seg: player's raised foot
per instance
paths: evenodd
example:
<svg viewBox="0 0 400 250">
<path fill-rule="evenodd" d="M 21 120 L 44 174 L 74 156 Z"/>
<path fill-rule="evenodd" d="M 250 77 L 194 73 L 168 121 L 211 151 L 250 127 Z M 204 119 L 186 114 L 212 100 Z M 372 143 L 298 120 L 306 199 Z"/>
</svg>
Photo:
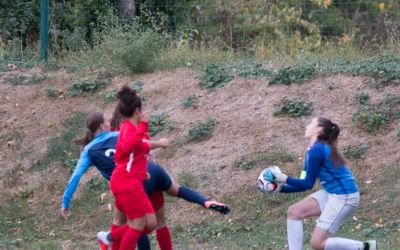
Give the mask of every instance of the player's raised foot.
<svg viewBox="0 0 400 250">
<path fill-rule="evenodd" d="M 230 208 L 226 205 L 225 204 L 214 201 L 206 201 L 205 203 L 205 207 L 210 210 L 218 212 L 225 215 L 230 213 Z"/>
<path fill-rule="evenodd" d="M 97 238 L 99 241 L 100 245 L 100 249 L 105 250 L 109 249 L 108 248 L 111 244 L 111 243 L 107 238 L 107 237 L 109 233 L 110 232 L 101 231 L 97 233 Z M 103 248 L 104 245 L 107 248 Z"/>
<path fill-rule="evenodd" d="M 377 244 L 376 240 L 370 240 L 365 242 L 364 241 L 364 245 L 363 250 L 377 250 Z"/>
</svg>

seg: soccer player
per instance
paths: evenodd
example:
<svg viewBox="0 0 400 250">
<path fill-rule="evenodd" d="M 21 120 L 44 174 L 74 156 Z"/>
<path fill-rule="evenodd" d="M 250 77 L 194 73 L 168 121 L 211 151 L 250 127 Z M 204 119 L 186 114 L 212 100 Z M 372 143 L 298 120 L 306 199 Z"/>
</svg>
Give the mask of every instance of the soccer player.
<svg viewBox="0 0 400 250">
<path fill-rule="evenodd" d="M 319 216 L 310 243 L 312 248 L 319 250 L 376 250 L 376 240 L 364 242 L 345 238 L 333 237 L 335 233 L 348 217 L 349 218 L 359 206 L 360 195 L 354 178 L 351 171 L 348 167 L 345 159 L 341 154 L 337 147 L 340 130 L 339 126 L 328 119 L 316 116 L 306 128 L 305 133 L 305 137 L 309 143 L 309 148 L 305 158 L 304 169 L 301 178 L 293 178 L 273 170 L 271 170 L 272 176 L 270 180 L 274 180 L 278 183 L 284 183 L 280 192 L 286 193 L 297 192 L 301 192 L 313 188 L 316 180 L 318 177 L 323 188 L 289 207 L 288 212 L 287 229 L 289 250 L 301 250 L 303 245 L 303 219 L 315 216 Z"/>
<path fill-rule="evenodd" d="M 86 121 L 88 131 L 86 136 L 76 141 L 82 146 L 82 153 L 75 169 L 65 190 L 62 201 L 61 215 L 66 219 L 69 214 L 70 201 L 77 187 L 82 176 L 92 164 L 97 168 L 104 178 L 109 180 L 115 165 L 114 158 L 115 148 L 118 136 L 118 132 L 110 132 L 110 126 L 102 113 L 95 112 L 89 115 Z M 180 185 L 171 179 L 162 167 L 150 161 L 148 164 L 149 179 L 145 181 L 144 186 L 147 194 L 150 198 L 157 217 L 158 229 L 156 232 L 158 241 L 165 239 L 164 234 L 169 234 L 169 230 L 162 225 L 165 225 L 163 203 L 163 195 L 158 192 L 165 191 L 171 195 L 180 197 L 190 202 L 196 203 L 208 209 L 217 211 L 223 214 L 229 213 L 229 209 L 226 205 L 213 201 L 207 199 L 199 193 L 186 187 Z M 113 230 L 122 226 L 126 223 L 123 218 L 117 217 L 113 224 Z M 138 243 L 139 249 L 148 249 L 149 244 L 147 238 L 143 237 Z M 119 127 L 119 120 L 117 124 L 114 116 L 111 125 L 113 130 Z"/>
</svg>

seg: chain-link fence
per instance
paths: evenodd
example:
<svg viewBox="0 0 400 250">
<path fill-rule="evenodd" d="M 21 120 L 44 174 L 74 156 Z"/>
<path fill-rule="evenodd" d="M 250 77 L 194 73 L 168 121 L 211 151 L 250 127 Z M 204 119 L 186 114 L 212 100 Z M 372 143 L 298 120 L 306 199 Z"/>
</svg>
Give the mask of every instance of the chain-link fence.
<svg viewBox="0 0 400 250">
<path fill-rule="evenodd" d="M 74 0 L 69 1 L 53 0 L 44 0 L 49 1 L 48 10 L 48 30 L 47 35 L 51 52 L 56 54 L 61 51 L 70 50 L 77 50 L 87 45 L 92 46 L 94 42 L 93 37 L 94 33 L 100 30 L 103 23 L 116 18 L 129 22 L 135 21 L 140 23 L 142 27 L 157 27 L 161 30 L 167 30 L 178 42 L 186 42 L 193 46 L 207 46 L 211 45 L 237 49 L 250 48 L 256 43 L 267 43 L 291 40 L 294 45 L 299 46 L 317 47 L 325 40 L 332 40 L 342 43 L 356 41 L 361 44 L 370 43 L 381 43 L 397 38 L 400 24 L 400 2 L 396 0 L 290 0 L 283 1 L 273 0 L 254 0 L 250 1 L 236 0 L 197 0 L 90 0 L 86 1 Z M 10 3 L 0 3 L 0 32 L 2 44 L 14 39 L 19 39 L 22 47 L 36 44 L 39 40 L 40 28 L 40 13 L 46 10 L 46 6 L 40 5 L 43 0 L 17 0 Z M 45 43 L 46 35 L 42 39 Z"/>
</svg>

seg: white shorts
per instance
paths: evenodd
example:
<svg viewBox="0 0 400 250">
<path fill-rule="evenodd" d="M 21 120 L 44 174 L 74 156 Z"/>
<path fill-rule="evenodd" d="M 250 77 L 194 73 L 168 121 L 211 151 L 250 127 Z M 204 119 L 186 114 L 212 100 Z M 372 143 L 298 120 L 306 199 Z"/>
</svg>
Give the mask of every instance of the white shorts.
<svg viewBox="0 0 400 250">
<path fill-rule="evenodd" d="M 358 207 L 359 206 L 360 196 L 359 192 L 348 194 L 339 195 L 335 194 L 331 194 L 323 189 L 309 195 L 313 198 L 319 203 L 321 214 L 316 224 L 320 229 L 327 231 L 332 234 L 336 232 L 346 219 L 351 216 Z"/>
</svg>

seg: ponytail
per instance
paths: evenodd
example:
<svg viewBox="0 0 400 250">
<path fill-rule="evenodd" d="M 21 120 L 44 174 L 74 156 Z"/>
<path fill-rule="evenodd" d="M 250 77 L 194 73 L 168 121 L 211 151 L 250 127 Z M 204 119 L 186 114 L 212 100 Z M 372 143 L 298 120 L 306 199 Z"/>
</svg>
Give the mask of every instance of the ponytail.
<svg viewBox="0 0 400 250">
<path fill-rule="evenodd" d="M 85 147 L 88 144 L 93 140 L 95 133 L 100 126 L 100 125 L 104 123 L 104 117 L 103 113 L 98 112 L 94 112 L 89 114 L 87 119 L 86 120 L 86 125 L 87 131 L 85 136 L 80 138 L 75 139 L 74 142 L 79 145 L 81 145 L 81 148 Z"/>
<path fill-rule="evenodd" d="M 338 149 L 338 138 L 340 133 L 340 129 L 339 126 L 328 119 L 320 117 L 318 119 L 318 126 L 323 128 L 322 129 L 322 133 L 318 135 L 318 139 L 324 142 L 330 146 L 331 147 L 331 151 L 329 159 L 333 160 L 335 165 L 333 166 L 338 167 L 342 166 L 346 164 L 346 160 L 343 155 L 342 155 Z"/>
</svg>

